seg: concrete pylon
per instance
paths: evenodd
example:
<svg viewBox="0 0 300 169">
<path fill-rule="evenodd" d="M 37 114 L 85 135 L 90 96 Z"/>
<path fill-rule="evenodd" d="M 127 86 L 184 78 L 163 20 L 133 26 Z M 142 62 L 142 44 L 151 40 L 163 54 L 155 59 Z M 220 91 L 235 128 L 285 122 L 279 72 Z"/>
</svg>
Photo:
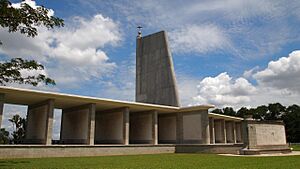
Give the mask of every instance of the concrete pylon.
<svg viewBox="0 0 300 169">
<path fill-rule="evenodd" d="M 25 143 L 32 144 L 40 144 L 51 145 L 52 137 L 53 122 L 54 106 L 54 99 L 50 99 L 48 100 L 31 105 L 28 106 L 27 119 L 26 130 Z"/>
<path fill-rule="evenodd" d="M 139 102 L 156 104 L 174 106 L 178 106 L 180 105 L 178 97 L 178 94 L 175 76 L 172 58 L 168 43 L 167 36 L 165 31 L 161 31 L 144 37 L 138 36 L 137 38 L 136 61 L 136 101 Z"/>
<path fill-rule="evenodd" d="M 4 107 L 4 98 L 5 94 L 0 93 L 0 127 L 1 129 L 2 119 Z"/>
</svg>

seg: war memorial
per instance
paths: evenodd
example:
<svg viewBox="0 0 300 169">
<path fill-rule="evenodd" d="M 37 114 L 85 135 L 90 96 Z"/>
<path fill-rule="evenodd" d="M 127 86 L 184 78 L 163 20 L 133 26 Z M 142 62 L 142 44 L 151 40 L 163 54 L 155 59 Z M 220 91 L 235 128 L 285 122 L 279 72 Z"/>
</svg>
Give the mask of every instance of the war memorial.
<svg viewBox="0 0 300 169">
<path fill-rule="evenodd" d="M 136 58 L 136 102 L 130 102 L 83 96 L 7 87 L 0 87 L 0 126 L 1 124 L 4 104 L 28 105 L 26 137 L 23 144 L 17 145 L 0 145 L 0 158 L 60 157 L 79 156 L 93 156 L 139 154 L 172 153 L 194 153 L 198 152 L 244 154 L 256 154 L 274 152 L 291 152 L 286 143 L 284 124 L 279 121 L 272 121 L 266 122 L 256 121 L 250 118 L 241 118 L 209 113 L 209 109 L 214 108 L 214 105 L 203 105 L 188 107 L 181 107 L 180 105 L 174 69 L 166 32 L 163 31 L 142 37 L 140 31 L 137 37 Z M 61 127 L 59 144 L 52 144 L 52 134 L 54 109 L 62 109 Z"/>
</svg>

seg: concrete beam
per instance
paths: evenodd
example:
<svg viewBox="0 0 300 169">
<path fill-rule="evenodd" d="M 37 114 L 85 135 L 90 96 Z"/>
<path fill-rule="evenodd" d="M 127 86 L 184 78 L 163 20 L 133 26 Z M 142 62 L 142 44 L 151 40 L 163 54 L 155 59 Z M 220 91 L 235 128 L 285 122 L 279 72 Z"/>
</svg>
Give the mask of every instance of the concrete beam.
<svg viewBox="0 0 300 169">
<path fill-rule="evenodd" d="M 25 138 L 25 143 L 32 144 L 40 144 L 51 145 L 52 139 L 53 118 L 54 108 L 54 101 L 55 100 L 52 99 L 45 101 L 31 105 L 28 106 L 27 119 L 26 129 Z"/>
<path fill-rule="evenodd" d="M 95 104 L 86 104 L 88 105 L 84 105 L 70 108 L 67 109 L 63 109 L 62 113 L 61 130 L 60 140 L 62 144 L 83 144 L 92 145 L 94 144 L 95 116 Z"/>
<path fill-rule="evenodd" d="M 5 94 L 0 93 L 0 127 L 1 129 L 2 119 L 4 107 L 4 104 L 5 100 L 4 102 Z"/>
</svg>

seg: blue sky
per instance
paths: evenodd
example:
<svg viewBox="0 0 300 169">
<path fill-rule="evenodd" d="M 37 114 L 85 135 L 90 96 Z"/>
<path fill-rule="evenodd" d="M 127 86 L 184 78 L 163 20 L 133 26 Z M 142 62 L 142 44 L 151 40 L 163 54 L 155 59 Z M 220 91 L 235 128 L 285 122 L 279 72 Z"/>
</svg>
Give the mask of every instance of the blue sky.
<svg viewBox="0 0 300 169">
<path fill-rule="evenodd" d="M 64 19 L 66 26 L 60 29 L 48 30 L 41 28 L 39 36 L 33 39 L 19 34 L 8 34 L 5 29 L 0 28 L 0 37 L 4 44 L 0 49 L 1 62 L 13 57 L 22 57 L 28 59 L 35 59 L 44 64 L 46 68 L 44 72 L 56 80 L 57 85 L 53 87 L 41 85 L 36 89 L 124 100 L 134 100 L 135 78 L 135 38 L 137 34 L 136 25 L 142 25 L 144 35 L 163 30 L 167 31 L 172 52 L 181 101 L 182 105 L 213 104 L 219 107 L 230 106 L 237 108 L 244 106 L 255 106 L 275 102 L 280 102 L 286 105 L 293 104 L 299 104 L 300 96 L 300 50 L 300 2 L 296 0 L 193 0 L 186 1 L 180 0 L 117 0 L 111 1 L 89 0 L 60 0 L 42 1 L 29 2 L 32 6 L 41 5 L 53 10 L 55 15 Z M 8 86 L 32 88 L 29 86 L 10 84 Z"/>
</svg>

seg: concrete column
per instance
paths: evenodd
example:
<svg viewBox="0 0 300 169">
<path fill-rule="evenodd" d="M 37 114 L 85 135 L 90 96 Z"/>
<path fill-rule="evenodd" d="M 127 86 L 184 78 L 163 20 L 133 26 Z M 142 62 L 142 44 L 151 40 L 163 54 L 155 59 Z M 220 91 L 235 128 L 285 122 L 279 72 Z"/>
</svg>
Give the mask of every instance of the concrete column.
<svg viewBox="0 0 300 169">
<path fill-rule="evenodd" d="M 236 124 L 233 120 L 232 124 L 233 126 L 233 140 L 235 144 L 237 143 L 237 139 L 236 130 Z"/>
<path fill-rule="evenodd" d="M 152 114 L 152 140 L 154 145 L 157 145 L 158 143 L 158 115 L 157 111 L 153 111 Z"/>
<path fill-rule="evenodd" d="M 226 126 L 226 121 L 224 120 L 222 120 L 222 128 L 224 131 L 224 136 L 223 134 L 224 138 L 224 141 L 223 141 L 226 145 L 227 141 L 227 136 L 226 138 L 227 134 L 226 131 L 227 133 Z"/>
<path fill-rule="evenodd" d="M 89 134 L 87 140 L 87 144 L 92 145 L 94 145 L 95 131 L 95 114 L 96 106 L 95 104 L 91 104 L 89 107 L 89 123 L 88 130 Z"/>
<path fill-rule="evenodd" d="M 123 113 L 123 144 L 125 145 L 129 145 L 129 121 L 130 120 L 129 117 L 129 108 L 124 108 Z"/>
<path fill-rule="evenodd" d="M 4 100 L 5 94 L 0 93 L 0 127 L 1 129 L 2 119 L 4 107 Z"/>
<path fill-rule="evenodd" d="M 62 113 L 61 130 L 60 140 L 62 144 L 82 144 L 93 145 L 94 143 L 95 118 L 95 104 L 86 104 L 88 105 L 84 105 L 70 108 L 66 109 L 63 109 Z"/>
<path fill-rule="evenodd" d="M 215 134 L 214 119 L 213 118 L 209 118 L 210 125 L 209 123 L 210 129 L 210 144 L 215 144 Z"/>
<path fill-rule="evenodd" d="M 201 122 L 202 126 L 201 124 L 202 128 L 202 144 L 209 144 L 210 142 L 210 135 L 209 122 L 208 111 L 205 111 L 201 112 Z"/>
<path fill-rule="evenodd" d="M 176 120 L 176 143 L 178 144 L 182 144 L 183 142 L 183 114 L 181 113 L 177 113 Z"/>
<path fill-rule="evenodd" d="M 55 100 L 52 99 L 32 105 L 28 105 L 27 120 L 25 138 L 25 143 L 34 144 L 40 144 L 51 145 L 52 139 L 53 118 L 54 108 L 54 101 Z"/>
</svg>

